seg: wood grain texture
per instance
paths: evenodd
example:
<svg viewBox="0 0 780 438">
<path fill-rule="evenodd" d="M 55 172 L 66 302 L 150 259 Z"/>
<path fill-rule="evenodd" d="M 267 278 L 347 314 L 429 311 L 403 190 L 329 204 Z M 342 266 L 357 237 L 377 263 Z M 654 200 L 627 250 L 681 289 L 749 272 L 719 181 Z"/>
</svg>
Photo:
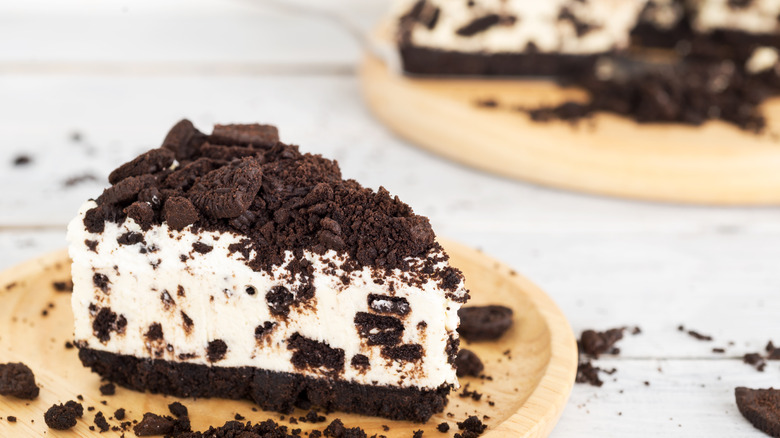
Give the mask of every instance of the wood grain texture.
<svg viewBox="0 0 780 438">
<path fill-rule="evenodd" d="M 490 427 L 486 437 L 547 437 L 563 410 L 572 388 L 577 364 L 575 340 L 567 321 L 552 300 L 530 282 L 495 260 L 458 244 L 444 242 L 454 265 L 463 269 L 474 296 L 472 304 L 501 303 L 515 309 L 515 326 L 497 342 L 471 344 L 466 346 L 481 357 L 492 380 L 465 378 L 461 383 L 484 394 L 480 402 L 453 394 L 444 413 L 437 415 L 424 425 L 344 414 L 330 414 L 329 421 L 339 416 L 346 425 L 359 425 L 371 433 L 383 432 L 381 425 L 390 426 L 389 436 L 410 436 L 414 430 L 423 429 L 427 435 L 440 434 L 434 428 L 444 420 L 453 426 L 450 436 L 457 431 L 454 423 L 470 415 L 489 416 L 484 422 Z M 119 407 L 127 408 L 130 419 L 139 419 L 145 411 L 165 413 L 172 397 L 140 393 L 120 388 L 115 396 L 101 397 L 98 390 L 100 379 L 80 365 L 75 349 L 65 349 L 64 344 L 71 337 L 72 318 L 68 293 L 55 292 L 51 282 L 68 279 L 69 263 L 66 252 L 58 251 L 23 264 L 0 274 L 0 295 L 4 304 L 0 312 L 0 362 L 21 361 L 32 367 L 42 389 L 40 398 L 30 403 L 0 396 L 0 413 L 19 417 L 17 424 L 0 421 L 0 436 L 41 436 L 46 430 L 49 436 L 75 436 L 72 432 L 63 433 L 48 430 L 43 421 L 43 413 L 52 404 L 74 399 L 78 393 L 85 396 L 85 406 L 94 406 L 108 417 Z M 270 418 L 279 421 L 278 414 L 251 411 L 252 404 L 248 402 L 214 399 L 182 400 L 189 407 L 194 428 L 202 430 L 211 425 L 221 425 L 238 413 L 255 422 Z M 95 412 L 86 412 L 84 417 L 73 430 L 76 436 L 96 436 L 88 429 Z M 296 424 L 305 431 L 312 427 L 307 424 Z"/>
<path fill-rule="evenodd" d="M 461 163 L 504 176 L 548 186 L 597 194 L 655 201 L 717 205 L 780 205 L 780 145 L 775 135 L 757 135 L 745 132 L 721 122 L 710 122 L 701 127 L 677 125 L 640 125 L 628 119 L 603 113 L 572 127 L 566 122 L 536 123 L 513 108 L 557 104 L 571 99 L 582 100 L 582 92 L 565 90 L 550 82 L 540 81 L 411 78 L 391 72 L 382 61 L 370 55 L 365 58 L 359 74 L 366 102 L 377 117 L 400 136 L 424 148 Z M 773 120 L 780 120 L 780 102 L 773 100 L 765 105 L 770 133 L 778 128 Z M 497 108 L 478 107 L 476 101 L 494 98 L 501 105 Z"/>
<path fill-rule="evenodd" d="M 254 121 L 280 124 L 283 137 L 307 150 L 338 159 L 345 175 L 375 189 L 382 184 L 431 220 L 437 233 L 477 247 L 522 271 L 556 300 L 576 331 L 638 323 L 645 333 L 621 341 L 621 356 L 603 357 L 598 365 L 619 370 L 601 389 L 577 384 L 552 437 L 764 437 L 736 413 L 732 393 L 734 386 L 777 387 L 780 365 L 772 362 L 763 374 L 742 363 L 740 354 L 761 350 L 768 339 L 780 333 L 780 274 L 780 225 L 777 208 L 711 208 L 637 202 L 565 192 L 503 178 L 444 160 L 393 135 L 366 111 L 354 76 L 334 73 L 331 66 L 350 66 L 360 58 L 360 49 L 328 19 L 268 9 L 262 0 L 243 0 L 255 10 L 218 0 L 113 2 L 16 0 L 0 3 L 0 70 L 0 136 L 5 140 L 0 149 L 0 270 L 64 245 L 64 226 L 84 199 L 99 195 L 109 170 L 160 142 L 166 129 L 184 115 L 206 130 L 213 122 Z M 363 29 L 371 29 L 388 6 L 388 0 L 294 0 L 298 4 L 330 9 L 360 22 Z M 676 331 L 680 322 L 717 338 L 713 343 L 699 342 Z M 87 172 L 101 179 L 64 189 L 63 180 Z M 10 165 L 16 154 L 31 152 L 34 163 L 22 169 Z M 711 348 L 735 340 L 724 358 L 710 353 Z M 90 375 L 89 402 L 97 407 L 97 380 Z M 26 418 L 12 431 L 29 430 L 39 416 Z M 84 141 L 75 144 L 68 138 L 73 131 L 81 132 Z M 154 36 L 136 35 L 141 24 Z M 168 40 L 168 33 L 188 37 Z M 27 63 L 34 53 L 39 63 Z M 9 415 L 0 405 L 0 418 Z M 0 288 L 0 304 L 7 305 Z"/>
</svg>

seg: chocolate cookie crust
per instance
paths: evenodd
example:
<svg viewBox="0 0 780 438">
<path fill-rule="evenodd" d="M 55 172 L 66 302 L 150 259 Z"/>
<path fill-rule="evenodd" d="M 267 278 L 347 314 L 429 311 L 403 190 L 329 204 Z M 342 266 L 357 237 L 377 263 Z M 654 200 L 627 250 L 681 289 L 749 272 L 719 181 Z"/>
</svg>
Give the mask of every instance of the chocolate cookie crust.
<svg viewBox="0 0 780 438">
<path fill-rule="evenodd" d="M 99 205 L 85 213 L 84 224 L 89 232 L 101 233 L 106 222 L 122 223 L 129 216 L 144 229 L 164 222 L 177 231 L 192 225 L 192 232 L 208 231 L 229 232 L 247 236 L 242 242 L 231 247 L 231 251 L 243 255 L 251 268 L 259 272 L 283 264 L 286 251 L 293 251 L 302 274 L 308 270 L 303 256 L 304 249 L 321 255 L 333 249 L 348 260 L 341 268 L 350 271 L 371 267 L 379 278 L 388 270 L 415 271 L 419 277 L 434 279 L 445 291 L 455 291 L 463 276 L 454 268 L 434 268 L 436 263 L 447 260 L 426 217 L 415 215 L 411 208 L 382 188 L 375 192 L 362 186 L 353 180 L 343 180 L 337 163 L 317 155 L 299 153 L 298 147 L 279 142 L 276 129 L 267 125 L 218 125 L 211 136 L 196 130 L 189 121 L 183 120 L 173 127 L 165 139 L 162 148 L 152 150 L 119 167 L 110 176 L 111 185 L 95 202 Z M 427 260 L 422 267 L 415 257 Z"/>
<path fill-rule="evenodd" d="M 292 412 L 294 406 L 314 406 L 326 411 L 335 410 L 398 420 L 425 422 L 434 414 L 443 411 L 451 388 L 447 385 L 434 390 L 363 385 L 325 378 L 317 379 L 294 374 L 268 371 L 249 367 L 230 368 L 144 359 L 83 348 L 78 352 L 82 363 L 101 376 L 122 386 L 137 390 L 168 394 L 180 397 L 214 397 L 252 400 L 264 409 L 286 413 Z"/>
<path fill-rule="evenodd" d="M 414 46 L 408 43 L 401 43 L 400 52 L 404 72 L 415 75 L 474 76 L 540 76 L 577 77 L 587 74 L 592 71 L 597 59 L 605 54 L 593 55 L 574 55 L 551 53 L 542 53 L 531 50 L 521 53 L 472 53 L 458 52 Z"/>
</svg>

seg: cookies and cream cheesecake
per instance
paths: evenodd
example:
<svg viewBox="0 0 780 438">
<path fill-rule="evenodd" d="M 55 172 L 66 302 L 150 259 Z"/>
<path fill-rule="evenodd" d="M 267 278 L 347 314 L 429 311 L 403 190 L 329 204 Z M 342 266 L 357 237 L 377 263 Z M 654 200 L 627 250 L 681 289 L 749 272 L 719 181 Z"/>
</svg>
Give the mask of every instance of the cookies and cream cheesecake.
<svg viewBox="0 0 780 438">
<path fill-rule="evenodd" d="M 400 51 L 404 71 L 416 74 L 471 75 L 571 75 L 590 70 L 598 56 L 626 49 L 629 45 L 631 33 L 647 0 L 554 0 L 538 1 L 516 0 L 396 0 L 393 12 L 397 26 L 396 36 Z"/>
<path fill-rule="evenodd" d="M 451 266 L 428 221 L 381 187 L 377 193 L 341 176 L 337 163 L 279 142 L 276 128 L 266 125 L 217 125 L 210 136 L 202 133 L 185 120 L 174 126 L 159 149 L 154 149 L 117 168 L 109 177 L 110 187 L 94 200 L 86 201 L 67 229 L 74 287 L 72 305 L 75 318 L 75 339 L 81 361 L 102 377 L 129 388 L 188 397 L 249 398 L 265 409 L 287 412 L 295 406 L 309 406 L 421 422 L 444 409 L 449 391 L 458 387 L 454 362 L 458 349 L 458 310 L 469 297 L 461 272 Z"/>
</svg>

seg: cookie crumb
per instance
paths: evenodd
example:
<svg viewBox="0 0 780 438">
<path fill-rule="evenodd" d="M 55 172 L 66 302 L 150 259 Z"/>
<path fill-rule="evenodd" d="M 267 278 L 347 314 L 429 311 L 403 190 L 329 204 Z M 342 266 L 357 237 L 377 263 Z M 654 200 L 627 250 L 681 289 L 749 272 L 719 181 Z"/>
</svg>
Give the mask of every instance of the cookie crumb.
<svg viewBox="0 0 780 438">
<path fill-rule="evenodd" d="M 37 398 L 40 392 L 39 388 L 36 384 L 34 375 L 31 369 L 22 363 L 9 363 L 7 364 L 0 364 L 0 395 L 16 397 L 20 399 L 33 400 Z"/>
<path fill-rule="evenodd" d="M 116 390 L 116 386 L 112 383 L 111 384 L 110 382 L 103 385 L 99 388 L 101 394 L 105 396 L 115 395 Z"/>
<path fill-rule="evenodd" d="M 168 405 L 169 410 L 175 417 L 180 418 L 188 416 L 188 408 L 180 402 L 174 402 Z"/>
<path fill-rule="evenodd" d="M 57 430 L 67 430 L 75 426 L 77 422 L 76 418 L 79 418 L 83 416 L 83 406 L 75 401 L 69 401 L 64 404 L 53 405 L 44 413 L 44 421 L 49 428 Z"/>
<path fill-rule="evenodd" d="M 94 424 L 99 428 L 101 432 L 105 432 L 109 430 L 110 426 L 107 421 L 103 413 L 99 411 L 95 414 L 94 420 Z"/>
<path fill-rule="evenodd" d="M 21 166 L 25 166 L 31 164 L 33 160 L 31 156 L 24 154 L 20 154 L 15 157 L 12 162 L 14 166 L 20 167 Z"/>
</svg>

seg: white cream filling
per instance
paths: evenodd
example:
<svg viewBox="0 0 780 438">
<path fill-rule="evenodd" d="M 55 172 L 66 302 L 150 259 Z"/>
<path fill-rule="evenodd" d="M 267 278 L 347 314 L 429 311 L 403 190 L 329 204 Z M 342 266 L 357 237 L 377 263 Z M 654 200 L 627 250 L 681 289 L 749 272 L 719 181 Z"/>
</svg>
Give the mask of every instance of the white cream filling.
<svg viewBox="0 0 780 438">
<path fill-rule="evenodd" d="M 684 17 L 684 6 L 676 0 L 649 0 L 647 6 L 643 11 L 641 16 L 640 21 L 649 23 L 661 30 L 670 30 L 678 24 Z"/>
<path fill-rule="evenodd" d="M 757 74 L 774 68 L 778 63 L 780 56 L 777 49 L 772 47 L 758 47 L 753 52 L 746 62 L 745 67 L 746 71 L 753 74 Z"/>
<path fill-rule="evenodd" d="M 270 314 L 265 295 L 274 286 L 282 285 L 293 291 L 301 279 L 289 280 L 285 269 L 278 267 L 271 272 L 255 272 L 246 265 L 241 256 L 227 249 L 242 238 L 237 234 L 209 232 L 193 234 L 188 226 L 181 232 L 170 229 L 166 224 L 156 225 L 144 232 L 130 217 L 121 225 L 107 222 L 102 233 L 90 233 L 83 224 L 84 213 L 96 204 L 89 200 L 68 227 L 74 289 L 72 303 L 75 320 L 75 339 L 93 349 L 138 357 L 226 367 L 250 366 L 273 371 L 321 376 L 328 370 L 297 369 L 291 363 L 293 351 L 287 349 L 286 340 L 295 333 L 345 351 L 345 370 L 338 378 L 362 384 L 433 388 L 446 384 L 458 386 L 455 371 L 448 361 L 445 351 L 449 335 L 457 337 L 459 303 L 452 300 L 431 280 L 418 287 L 403 280 L 409 275 L 396 270 L 381 285 L 374 283 L 369 268 L 349 273 L 340 269 L 341 257 L 331 250 L 323 257 L 309 252 L 304 253 L 314 266 L 313 283 L 316 289 L 311 308 L 293 307 L 286 320 Z M 356 312 L 371 312 L 366 298 L 372 293 L 407 298 L 411 310 L 402 320 L 404 327 L 402 344 L 421 344 L 425 353 L 420 361 L 401 362 L 381 357 L 380 346 L 367 346 L 353 323 Z M 106 343 L 99 342 L 93 331 L 93 315 L 89 310 L 90 304 L 109 308 L 127 319 L 124 334 L 113 333 Z M 208 342 L 221 339 L 229 347 L 224 358 L 212 364 L 205 358 Z M 153 323 L 161 323 L 164 341 L 151 346 L 144 335 Z M 116 239 L 128 232 L 142 233 L 146 244 L 120 245 Z M 350 359 L 357 354 L 369 356 L 370 368 L 363 372 L 351 366 Z M 269 320 L 277 325 L 261 342 L 255 338 L 255 328 Z M 110 283 L 106 294 L 92 283 L 95 272 L 107 275 Z M 195 241 L 214 247 L 206 255 L 191 250 Z M 194 322 L 191 331 L 185 330 L 182 311 Z M 166 291 L 175 303 L 167 307 L 160 297 Z M 99 241 L 95 252 L 87 248 L 85 240 Z M 346 274 L 351 281 L 345 286 L 339 278 Z M 462 282 L 455 294 L 467 293 Z M 155 251 L 142 254 L 140 249 L 156 247 Z M 246 292 L 248 285 L 256 291 L 252 296 Z M 328 260 L 336 265 L 335 273 L 328 265 Z M 183 288 L 184 296 L 178 296 L 179 285 Z M 394 293 L 388 290 L 390 283 L 395 286 Z M 179 358 L 183 355 L 195 355 L 191 358 Z M 425 328 L 417 327 L 424 320 Z"/>
<path fill-rule="evenodd" d="M 732 8 L 727 0 L 688 0 L 694 11 L 692 26 L 697 31 L 707 33 L 719 29 L 740 31 L 755 34 L 770 34 L 778 31 L 778 17 L 780 13 L 780 0 L 753 0 L 750 5 L 744 8 Z"/>
<path fill-rule="evenodd" d="M 426 0 L 432 5 L 441 8 L 437 24 L 432 30 L 421 24 L 416 24 L 411 35 L 412 43 L 417 46 L 462 52 L 515 53 L 524 51 L 529 43 L 533 43 L 539 51 L 571 54 L 595 54 L 628 47 L 631 29 L 636 25 L 640 13 L 647 0 L 592 0 L 585 2 L 573 0 L 475 0 L 475 6 L 469 7 L 466 1 L 438 0 Z M 511 25 L 495 25 L 484 31 L 468 37 L 458 35 L 457 30 L 478 18 L 491 13 L 516 16 L 517 20 Z M 560 9 L 565 5 L 580 21 L 590 24 L 592 29 L 582 36 L 577 36 L 575 28 L 569 20 L 559 20 Z M 400 17 L 411 9 L 417 0 L 396 0 L 393 6 L 393 17 Z"/>
</svg>

